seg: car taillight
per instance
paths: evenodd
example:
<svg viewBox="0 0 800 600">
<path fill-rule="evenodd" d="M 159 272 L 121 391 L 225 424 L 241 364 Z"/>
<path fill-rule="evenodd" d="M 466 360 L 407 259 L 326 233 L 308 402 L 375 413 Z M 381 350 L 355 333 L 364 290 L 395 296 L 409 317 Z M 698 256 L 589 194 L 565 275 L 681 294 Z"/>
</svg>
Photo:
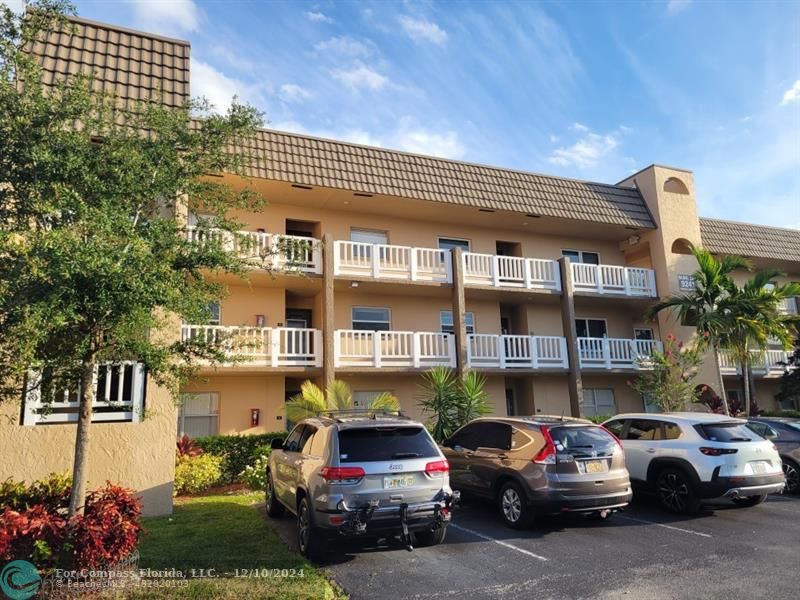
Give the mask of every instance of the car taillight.
<svg viewBox="0 0 800 600">
<path fill-rule="evenodd" d="M 425 473 L 431 475 L 437 476 L 441 476 L 449 472 L 449 464 L 447 460 L 436 461 L 427 463 L 425 467 Z"/>
<path fill-rule="evenodd" d="M 330 467 L 326 466 L 320 470 L 320 474 L 327 482 L 334 483 L 352 483 L 357 481 L 365 476 L 365 470 L 361 467 Z"/>
<path fill-rule="evenodd" d="M 556 460 L 556 448 L 547 426 L 542 426 L 541 429 L 545 442 L 544 446 L 532 459 L 534 463 L 541 464 L 555 464 Z"/>
<path fill-rule="evenodd" d="M 737 453 L 739 449 L 729 448 L 705 447 L 700 447 L 699 449 L 702 454 L 709 456 L 718 456 Z"/>
</svg>

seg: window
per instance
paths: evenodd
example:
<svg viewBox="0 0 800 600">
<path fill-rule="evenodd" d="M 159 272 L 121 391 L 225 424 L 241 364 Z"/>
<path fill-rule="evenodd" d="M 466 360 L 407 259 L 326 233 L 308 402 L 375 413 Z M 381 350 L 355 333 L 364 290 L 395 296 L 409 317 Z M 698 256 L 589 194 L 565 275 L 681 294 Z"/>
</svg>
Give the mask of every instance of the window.
<svg viewBox="0 0 800 600">
<path fill-rule="evenodd" d="M 653 330 L 650 328 L 634 328 L 634 339 L 639 340 L 653 340 L 654 338 Z"/>
<path fill-rule="evenodd" d="M 655 420 L 637 419 L 632 419 L 625 438 L 627 440 L 658 440 L 663 439 L 661 422 Z"/>
<path fill-rule="evenodd" d="M 369 408 L 370 405 L 375 398 L 382 394 L 387 393 L 387 390 L 380 390 L 376 391 L 355 391 L 352 393 L 353 401 L 353 407 L 359 409 Z"/>
<path fill-rule="evenodd" d="M 380 331 L 387 331 L 391 329 L 391 324 L 390 309 L 386 308 L 358 307 L 352 307 L 352 328 L 355 330 Z"/>
<path fill-rule="evenodd" d="M 607 325 L 605 319 L 580 318 L 575 320 L 577 336 L 580 337 L 593 337 L 598 338 L 607 336 Z"/>
<path fill-rule="evenodd" d="M 209 313 L 209 321 L 208 321 L 210 325 L 221 325 L 220 313 L 221 315 L 219 302 L 212 302 L 207 305 L 207 309 Z"/>
<path fill-rule="evenodd" d="M 311 455 L 311 448 L 313 444 L 313 439 L 315 436 L 317 430 L 315 427 L 307 425 L 304 430 L 301 438 L 299 444 L 300 452 L 305 455 Z"/>
<path fill-rule="evenodd" d="M 646 393 L 641 395 L 644 408 L 646 413 L 658 413 L 663 412 L 660 406 L 656 402 L 655 396 L 651 393 Z"/>
<path fill-rule="evenodd" d="M 444 333 L 454 334 L 453 311 L 443 310 L 440 313 L 440 322 L 441 332 Z M 475 333 L 474 318 L 474 313 L 470 312 L 465 312 L 466 331 L 468 335 Z"/>
<path fill-rule="evenodd" d="M 611 415 L 616 414 L 615 401 L 614 394 L 612 389 L 595 388 L 585 388 L 583 391 L 583 400 L 581 403 L 581 416 L 590 416 Z"/>
<path fill-rule="evenodd" d="M 214 392 L 204 392 L 202 393 L 194 393 L 182 394 L 178 420 L 178 436 L 186 435 L 192 438 L 218 434 L 219 408 L 219 394 Z"/>
<path fill-rule="evenodd" d="M 532 442 L 532 438 L 527 434 L 517 428 L 512 428 L 511 441 L 511 450 L 515 451 L 519 450 L 527 445 Z"/>
<path fill-rule="evenodd" d="M 382 231 L 352 228 L 350 234 L 350 241 L 372 244 L 388 244 L 388 234 L 386 231 Z"/>
<path fill-rule="evenodd" d="M 310 455 L 316 457 L 322 457 L 325 451 L 325 439 L 326 435 L 323 430 L 317 430 L 313 438 L 310 450 Z"/>
<path fill-rule="evenodd" d="M 681 430 L 677 424 L 668 422 L 663 422 L 664 432 L 664 439 L 671 440 L 680 438 L 681 434 Z"/>
<path fill-rule="evenodd" d="M 339 444 L 340 462 L 345 463 L 350 463 L 366 461 L 386 461 L 405 458 L 416 458 L 439 457 L 439 452 L 437 447 L 424 428 L 416 426 L 378 426 L 371 428 L 362 428 L 346 429 L 339 431 Z"/>
<path fill-rule="evenodd" d="M 505 423 L 489 422 L 483 422 L 479 424 L 477 439 L 479 448 L 485 448 L 501 450 L 510 450 L 512 438 L 511 426 Z"/>
<path fill-rule="evenodd" d="M 752 422 L 748 422 L 747 427 L 763 438 L 769 437 L 768 430 L 772 429 L 765 424 L 760 422 L 754 422 L 750 421 Z M 771 437 L 777 437 L 777 433 L 776 435 Z"/>
<path fill-rule="evenodd" d="M 283 449 L 288 452 L 297 452 L 300 448 L 300 442 L 305 426 L 301 424 L 295 427 L 287 437 L 284 443 Z"/>
<path fill-rule="evenodd" d="M 721 442 L 740 442 L 759 441 L 754 439 L 755 433 L 744 424 L 736 422 L 723 422 L 719 423 L 696 425 L 695 428 L 702 437 L 710 441 Z"/>
<path fill-rule="evenodd" d="M 471 245 L 469 240 L 453 238 L 438 237 L 438 249 L 449 250 L 455 248 L 461 248 L 465 251 L 470 251 Z"/>
<path fill-rule="evenodd" d="M 610 434 L 602 428 L 594 426 L 578 427 L 572 426 L 570 427 L 552 427 L 549 431 L 559 455 L 571 455 L 575 458 L 587 458 L 601 456 L 611 456 L 617 443 Z"/>
<path fill-rule="evenodd" d="M 450 447 L 460 446 L 466 449 L 475 450 L 480 444 L 480 423 L 475 423 L 473 424 L 469 424 L 463 427 L 458 431 L 447 441 L 447 445 Z"/>
<path fill-rule="evenodd" d="M 571 262 L 598 265 L 600 262 L 600 258 L 598 253 L 592 252 L 573 250 L 562 250 L 562 256 L 569 258 Z"/>
<path fill-rule="evenodd" d="M 604 425 L 604 427 L 618 438 L 622 440 L 622 433 L 625 425 L 625 421 L 621 420 L 615 420 L 609 422 Z"/>
</svg>

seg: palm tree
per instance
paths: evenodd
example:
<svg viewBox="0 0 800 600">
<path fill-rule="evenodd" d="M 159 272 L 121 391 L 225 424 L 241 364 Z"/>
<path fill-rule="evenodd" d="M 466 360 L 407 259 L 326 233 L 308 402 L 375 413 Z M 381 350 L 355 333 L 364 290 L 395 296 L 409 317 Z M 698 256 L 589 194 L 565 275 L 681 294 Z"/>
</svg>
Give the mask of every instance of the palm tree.
<svg viewBox="0 0 800 600">
<path fill-rule="evenodd" d="M 690 249 L 698 264 L 698 269 L 694 274 L 696 289 L 690 293 L 673 295 L 654 305 L 647 313 L 651 319 L 664 310 L 675 310 L 681 323 L 695 326 L 700 342 L 709 344 L 712 349 L 725 413 L 730 414 L 724 387 L 724 380 L 720 371 L 719 353 L 730 330 L 731 314 L 739 312 L 736 306 L 738 289 L 731 275 L 733 271 L 750 268 L 750 263 L 746 259 L 736 256 L 725 256 L 718 260 L 707 250 L 692 246 Z"/>
<path fill-rule="evenodd" d="M 330 411 L 354 409 L 352 393 L 347 383 L 336 379 L 327 389 L 325 393 L 311 381 L 307 380 L 301 385 L 301 392 L 286 402 L 285 408 L 287 419 L 292 422 L 296 423 L 306 418 Z M 365 407 L 367 411 L 396 411 L 400 409 L 399 400 L 390 392 L 382 392 L 372 399 L 368 407 Z"/>
<path fill-rule="evenodd" d="M 434 439 L 442 441 L 451 435 L 461 426 L 474 419 L 490 413 L 489 394 L 485 389 L 486 377 L 471 370 L 460 380 L 452 369 L 445 367 L 435 367 L 422 374 L 423 379 L 418 397 L 418 402 L 424 413 L 433 414 L 427 425 Z"/>
</svg>

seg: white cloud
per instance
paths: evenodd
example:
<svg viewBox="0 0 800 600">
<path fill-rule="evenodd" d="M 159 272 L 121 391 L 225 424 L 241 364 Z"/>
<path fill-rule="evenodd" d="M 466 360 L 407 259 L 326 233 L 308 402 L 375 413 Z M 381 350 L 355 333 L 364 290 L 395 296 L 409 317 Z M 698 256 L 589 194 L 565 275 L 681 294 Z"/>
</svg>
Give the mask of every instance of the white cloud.
<svg viewBox="0 0 800 600">
<path fill-rule="evenodd" d="M 150 1 L 146 0 L 128 0 L 133 9 L 136 25 L 148 31 L 170 35 L 192 32 L 200 30 L 201 13 L 196 4 L 191 0 Z"/>
<path fill-rule="evenodd" d="M 559 136 L 552 134 L 550 134 L 549 137 L 550 142 L 552 143 L 556 143 L 560 140 Z"/>
<path fill-rule="evenodd" d="M 415 153 L 450 158 L 461 158 L 465 153 L 465 148 L 457 133 L 453 131 L 449 131 L 442 133 L 433 132 L 422 129 L 415 129 L 400 133 L 396 141 L 396 148 Z"/>
<path fill-rule="evenodd" d="M 331 71 L 331 75 L 351 89 L 366 88 L 375 91 L 382 89 L 389 81 L 388 78 L 362 64 L 359 64 L 349 69 L 338 69 Z"/>
<path fill-rule="evenodd" d="M 415 19 L 406 15 L 401 15 L 398 19 L 403 30 L 415 41 L 419 41 L 430 42 L 439 45 L 446 44 L 448 37 L 447 33 L 436 24 L 425 20 Z"/>
<path fill-rule="evenodd" d="M 280 90 L 280 97 L 287 102 L 301 102 L 309 99 L 313 97 L 312 93 L 299 85 L 291 83 L 281 85 Z"/>
<path fill-rule="evenodd" d="M 307 19 L 311 21 L 316 22 L 333 23 L 334 19 L 328 16 L 321 12 L 315 11 L 306 11 L 304 14 Z"/>
<path fill-rule="evenodd" d="M 570 130 L 577 132 L 585 132 L 589 131 L 589 127 L 578 122 L 574 122 L 570 127 Z"/>
<path fill-rule="evenodd" d="M 17 14 L 21 14 L 24 10 L 25 6 L 24 0 L 0 0 L 0 4 L 6 5 L 11 11 Z"/>
<path fill-rule="evenodd" d="M 548 158 L 549 163 L 562 167 L 575 166 L 581 169 L 595 168 L 600 161 L 609 155 L 621 145 L 621 137 L 632 132 L 632 127 L 621 126 L 608 134 L 598 134 L 591 131 L 589 127 L 575 122 L 570 128 L 573 131 L 583 134 L 572 146 L 563 146 L 554 150 Z"/>
<path fill-rule="evenodd" d="M 784 94 L 782 99 L 781 106 L 784 106 L 790 103 L 800 101 L 800 80 L 797 80 Z"/>
<path fill-rule="evenodd" d="M 672 15 L 677 14 L 685 10 L 691 5 L 693 0 L 669 0 L 667 7 L 667 12 Z"/>
<path fill-rule="evenodd" d="M 223 112 L 227 110 L 231 103 L 233 96 L 237 95 L 241 97 L 247 87 L 242 81 L 229 77 L 208 64 L 192 58 L 190 66 L 191 72 L 191 93 L 193 97 L 204 96 L 214 107 L 216 111 Z"/>
<path fill-rule="evenodd" d="M 333 54 L 342 56 L 357 57 L 367 57 L 373 52 L 367 45 L 348 36 L 337 36 L 315 44 L 314 48 L 316 55 L 329 55 Z"/>
</svg>

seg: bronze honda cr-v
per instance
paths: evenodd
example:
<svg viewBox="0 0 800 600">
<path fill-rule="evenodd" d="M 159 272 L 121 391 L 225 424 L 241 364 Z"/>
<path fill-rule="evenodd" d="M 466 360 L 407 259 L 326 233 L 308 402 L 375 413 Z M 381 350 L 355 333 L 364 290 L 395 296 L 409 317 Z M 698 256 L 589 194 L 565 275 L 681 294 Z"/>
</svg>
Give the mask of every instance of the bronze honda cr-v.
<svg viewBox="0 0 800 600">
<path fill-rule="evenodd" d="M 532 417 L 493 417 L 473 420 L 443 442 L 443 451 L 450 464 L 450 479 L 452 487 L 464 493 L 488 498 L 497 502 L 502 516 L 508 525 L 515 528 L 526 527 L 536 515 L 584 512 L 603 518 L 631 502 L 632 492 L 623 450 L 617 438 L 601 426 L 587 420 L 561 417 L 536 416 Z"/>
</svg>

